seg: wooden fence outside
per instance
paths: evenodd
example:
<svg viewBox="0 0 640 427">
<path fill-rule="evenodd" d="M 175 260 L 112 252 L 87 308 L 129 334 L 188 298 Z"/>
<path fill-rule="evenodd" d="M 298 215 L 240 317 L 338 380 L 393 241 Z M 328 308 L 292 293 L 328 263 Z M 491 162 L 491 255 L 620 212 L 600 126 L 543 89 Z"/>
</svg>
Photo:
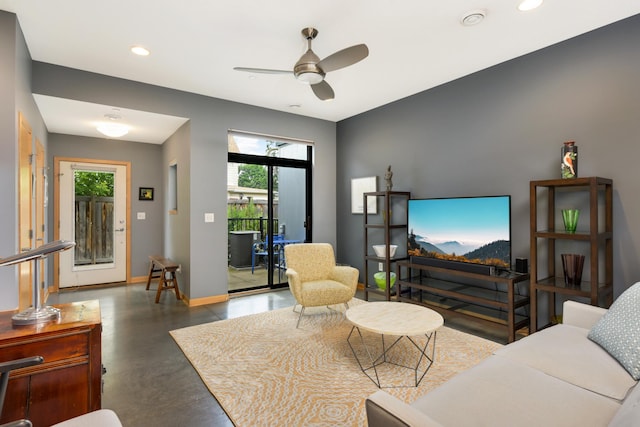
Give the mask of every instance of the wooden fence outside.
<svg viewBox="0 0 640 427">
<path fill-rule="evenodd" d="M 114 201 L 113 197 L 76 196 L 75 207 L 75 265 L 82 265 L 112 263 L 113 261 Z"/>
</svg>

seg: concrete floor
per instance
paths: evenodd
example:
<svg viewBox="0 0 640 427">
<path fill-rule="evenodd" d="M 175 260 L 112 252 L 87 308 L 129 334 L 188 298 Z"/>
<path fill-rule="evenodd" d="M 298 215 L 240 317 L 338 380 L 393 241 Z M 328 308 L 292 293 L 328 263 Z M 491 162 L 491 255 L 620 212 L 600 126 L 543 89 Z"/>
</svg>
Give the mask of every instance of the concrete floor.
<svg viewBox="0 0 640 427">
<path fill-rule="evenodd" d="M 51 295 L 46 303 L 51 304 L 99 299 L 103 323 L 102 342 L 102 362 L 107 371 L 103 378 L 104 382 L 102 405 L 115 411 L 125 427 L 132 426 L 174 427 L 187 425 L 191 427 L 208 426 L 234 426 L 169 334 L 170 330 L 292 306 L 296 302 L 288 289 L 245 295 L 236 294 L 227 302 L 190 308 L 180 301 L 169 291 L 163 293 L 159 304 L 155 304 L 155 285 L 150 291 L 145 291 L 145 284 L 133 284 L 128 286 L 80 288 Z M 505 344 L 505 332 L 488 329 L 471 321 L 447 320 L 445 324 Z M 357 297 L 362 298 L 362 292 L 358 291 Z"/>
<path fill-rule="evenodd" d="M 102 406 L 115 410 L 125 427 L 134 426 L 174 427 L 179 426 L 234 426 L 231 422 L 169 334 L 169 330 L 292 306 L 295 302 L 288 289 L 233 298 L 227 302 L 191 308 L 176 300 L 175 295 L 169 291 L 163 293 L 159 304 L 155 304 L 155 290 L 146 291 L 144 284 L 102 288 L 82 288 L 51 295 L 46 303 L 51 304 L 99 299 L 103 323 L 102 340 L 102 362 L 107 371 L 103 377 L 104 383 Z"/>
</svg>

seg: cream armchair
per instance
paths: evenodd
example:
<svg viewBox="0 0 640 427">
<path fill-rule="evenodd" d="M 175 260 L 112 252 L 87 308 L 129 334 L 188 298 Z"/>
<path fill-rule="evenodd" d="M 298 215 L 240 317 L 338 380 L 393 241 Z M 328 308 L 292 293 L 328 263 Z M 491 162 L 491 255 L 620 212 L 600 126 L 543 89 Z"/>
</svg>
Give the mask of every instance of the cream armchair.
<svg viewBox="0 0 640 427">
<path fill-rule="evenodd" d="M 336 266 L 333 248 L 329 243 L 303 243 L 286 245 L 284 249 L 287 268 L 286 273 L 290 289 L 298 304 L 302 306 L 296 327 L 298 327 L 303 314 L 306 307 L 327 306 L 338 304 L 344 304 L 348 309 L 348 301 L 354 297 L 356 291 L 359 272 L 355 268 L 347 266 Z"/>
</svg>

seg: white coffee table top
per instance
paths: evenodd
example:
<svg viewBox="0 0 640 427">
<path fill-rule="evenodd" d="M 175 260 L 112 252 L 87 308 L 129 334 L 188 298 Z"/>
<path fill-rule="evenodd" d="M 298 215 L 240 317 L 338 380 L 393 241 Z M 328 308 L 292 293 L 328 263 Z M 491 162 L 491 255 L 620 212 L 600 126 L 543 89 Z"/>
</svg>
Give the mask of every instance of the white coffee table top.
<svg viewBox="0 0 640 427">
<path fill-rule="evenodd" d="M 385 302 L 374 302 L 363 304 L 349 308 L 346 312 L 346 318 L 359 328 L 384 335 L 409 336 L 429 334 L 443 325 L 444 321 L 443 317 L 435 311 L 426 307 L 414 304 L 408 303 L 384 301 Z"/>
</svg>

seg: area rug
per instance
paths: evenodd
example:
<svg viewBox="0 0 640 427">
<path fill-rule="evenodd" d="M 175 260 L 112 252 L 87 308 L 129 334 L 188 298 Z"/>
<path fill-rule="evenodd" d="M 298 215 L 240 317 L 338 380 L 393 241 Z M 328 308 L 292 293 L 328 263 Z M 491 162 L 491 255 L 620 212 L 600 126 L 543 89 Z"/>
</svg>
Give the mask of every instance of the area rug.
<svg viewBox="0 0 640 427">
<path fill-rule="evenodd" d="M 338 306 L 335 311 L 321 308 L 307 308 L 298 330 L 296 326 L 298 315 L 291 307 L 258 314 L 179 329 L 170 333 L 209 389 L 237 427 L 262 426 L 366 426 L 366 417 L 364 404 L 365 398 L 379 389 L 361 370 L 354 356 L 354 350 L 359 357 L 366 356 L 358 337 L 352 335 L 353 350 L 346 341 L 352 327 Z M 381 372 L 383 384 L 388 379 L 399 380 L 404 386 L 383 389 L 404 401 L 411 402 L 449 379 L 454 375 L 475 365 L 499 348 L 500 344 L 445 327 L 438 329 L 434 362 L 418 387 L 411 386 L 414 376 L 414 371 L 392 365 L 389 372 Z M 418 361 L 416 350 L 409 341 L 403 340 L 394 349 L 396 358 Z M 371 347 L 374 353 L 381 348 L 380 336 L 364 332 L 364 344 Z M 351 306 L 367 302 L 355 299 L 350 302 Z"/>
</svg>

